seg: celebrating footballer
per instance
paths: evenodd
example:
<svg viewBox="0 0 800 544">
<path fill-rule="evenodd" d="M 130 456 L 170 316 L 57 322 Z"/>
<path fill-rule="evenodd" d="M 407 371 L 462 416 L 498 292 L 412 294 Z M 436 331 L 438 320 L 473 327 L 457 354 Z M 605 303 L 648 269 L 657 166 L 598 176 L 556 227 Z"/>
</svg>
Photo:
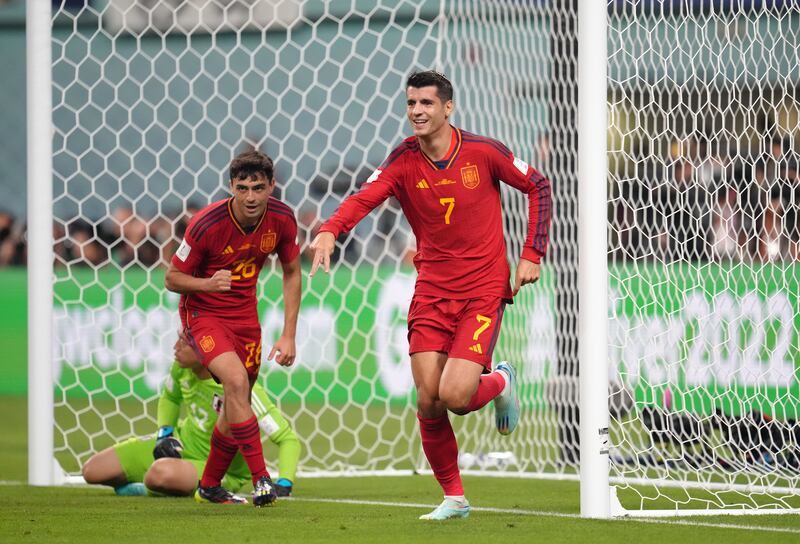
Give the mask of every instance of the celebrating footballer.
<svg viewBox="0 0 800 544">
<path fill-rule="evenodd" d="M 247 500 L 222 487 L 222 479 L 237 452 L 241 451 L 251 474 L 254 489 L 253 502 L 255 506 L 270 506 L 276 499 L 276 489 L 265 466 L 258 422 L 250 403 L 252 387 L 258 375 L 261 359 L 261 328 L 257 314 L 256 287 L 258 276 L 268 256 L 276 253 L 281 264 L 283 275 L 284 329 L 267 358 L 286 366 L 293 364 L 296 355 L 295 334 L 301 294 L 301 279 L 296 219 L 290 208 L 272 195 L 275 185 L 272 159 L 257 151 L 248 151 L 237 156 L 230 165 L 230 186 L 233 196 L 209 205 L 194 216 L 187 228 L 184 240 L 174 255 L 165 277 L 166 289 L 181 294 L 180 313 L 186 335 L 204 367 L 223 385 L 224 397 L 222 412 L 212 433 L 210 451 L 195 497 L 199 502 L 240 503 Z"/>
<path fill-rule="evenodd" d="M 458 448 L 447 410 L 459 415 L 475 411 L 494 400 L 498 432 L 509 435 L 520 419 L 515 370 L 510 363 L 501 362 L 491 372 L 492 352 L 498 337 L 504 309 L 522 286 L 539 280 L 541 258 L 546 254 L 551 213 L 550 184 L 545 177 L 496 140 L 472 134 L 450 124 L 449 119 L 453 112 L 453 86 L 443 75 L 432 71 L 412 73 L 406 84 L 407 116 L 414 134 L 397 146 L 357 193 L 347 198 L 320 230 L 310 247 L 315 251 L 311 272 L 312 276 L 321 265 L 327 273 L 337 237 L 350 231 L 363 217 L 392 195 L 397 198 L 415 235 L 418 251 L 414 261 L 418 274 L 408 317 L 409 352 L 416 393 L 422 446 L 434 474 L 444 492 L 443 503 L 420 519 L 437 520 L 468 517 L 470 509 L 458 469 Z M 504 236 L 499 185 L 501 181 L 528 195 L 529 205 L 527 235 L 511 289 Z"/>
</svg>

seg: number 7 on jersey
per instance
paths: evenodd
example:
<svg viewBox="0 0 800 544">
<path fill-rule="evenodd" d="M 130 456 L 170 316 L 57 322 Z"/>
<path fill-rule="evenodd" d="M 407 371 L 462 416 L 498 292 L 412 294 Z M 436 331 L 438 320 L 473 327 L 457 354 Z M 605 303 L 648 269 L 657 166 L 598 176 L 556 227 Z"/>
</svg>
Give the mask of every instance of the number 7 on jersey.
<svg viewBox="0 0 800 544">
<path fill-rule="evenodd" d="M 445 224 L 450 224 L 450 218 L 455 205 L 455 197 L 444 197 L 439 199 L 440 204 L 443 206 L 447 206 L 445 213 Z"/>
</svg>

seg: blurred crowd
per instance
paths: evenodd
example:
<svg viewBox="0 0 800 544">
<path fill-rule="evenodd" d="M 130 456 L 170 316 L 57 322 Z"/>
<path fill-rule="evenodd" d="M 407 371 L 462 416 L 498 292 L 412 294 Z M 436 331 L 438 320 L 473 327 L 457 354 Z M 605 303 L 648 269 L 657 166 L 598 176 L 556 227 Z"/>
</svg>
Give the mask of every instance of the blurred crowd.
<svg viewBox="0 0 800 544">
<path fill-rule="evenodd" d="M 84 266 L 99 267 L 111 264 L 124 268 L 131 265 L 149 269 L 160 266 L 166 266 L 180 243 L 191 218 L 201 207 L 191 203 L 181 213 L 147 219 L 137 216 L 129 205 L 116 207 L 107 219 L 95 223 L 79 218 L 67 222 L 55 221 L 53 226 L 54 256 L 56 266 Z M 365 258 L 373 263 L 388 258 L 410 264 L 414 254 L 413 238 L 408 231 L 400 234 L 380 234 L 373 240 L 356 237 L 347 238 L 337 250 L 345 261 L 355 264 Z M 0 211 L 0 266 L 24 266 L 27 260 L 26 225 L 8 212 Z M 315 206 L 301 206 L 297 213 L 298 239 L 301 249 L 301 261 L 309 264 L 314 257 L 309 245 L 322 223 Z M 379 227 L 390 232 L 397 230 L 390 225 Z M 392 250 L 386 251 L 387 244 Z"/>
<path fill-rule="evenodd" d="M 696 134 L 675 141 L 661 154 L 641 147 L 630 162 L 611 177 L 610 205 L 610 255 L 614 260 L 699 261 L 787 262 L 800 261 L 800 157 L 791 136 L 770 136 L 763 141 L 758 155 L 748 156 L 717 141 Z M 94 223 L 82 218 L 54 222 L 53 234 L 56 265 L 69 266 L 133 265 L 148 268 L 166 265 L 180 242 L 191 216 L 203 206 L 190 202 L 180 211 L 148 218 L 137 215 L 130 206 L 115 206 L 108 218 Z M 377 214 L 372 214 L 339 244 L 337 259 L 354 265 L 411 264 L 416 251 L 414 238 L 396 203 L 390 199 Z M 353 171 L 333 179 L 318 179 L 311 182 L 305 202 L 297 208 L 298 236 L 304 262 L 313 258 L 308 246 L 321 225 L 320 208 L 329 214 L 351 190 Z M 26 225 L 9 212 L 0 210 L 0 267 L 26 264 Z M 547 172 L 547 149 L 536 150 L 542 171 Z M 357 179 L 367 179 L 369 172 L 355 172 Z"/>
<path fill-rule="evenodd" d="M 124 267 L 134 262 L 145 268 L 166 264 L 179 244 L 189 220 L 199 208 L 191 203 L 181 213 L 168 218 L 164 216 L 148 219 L 137 216 L 129 206 L 117 206 L 106 220 L 96 223 L 80 218 L 65 222 L 56 220 L 53 225 L 54 257 L 56 266 L 100 266 L 112 263 Z M 26 236 L 26 225 L 13 217 L 10 213 L 0 211 L 0 266 L 25 265 L 27 259 Z"/>
<path fill-rule="evenodd" d="M 798 155 L 792 136 L 771 136 L 765 139 L 758 156 L 743 156 L 741 151 L 720 141 L 695 134 L 672 142 L 667 157 L 658 157 L 644 148 L 636 161 L 616 177 L 615 192 L 611 192 L 611 250 L 615 260 L 703 261 L 790 262 L 800 260 L 800 176 L 798 172 Z"/>
</svg>

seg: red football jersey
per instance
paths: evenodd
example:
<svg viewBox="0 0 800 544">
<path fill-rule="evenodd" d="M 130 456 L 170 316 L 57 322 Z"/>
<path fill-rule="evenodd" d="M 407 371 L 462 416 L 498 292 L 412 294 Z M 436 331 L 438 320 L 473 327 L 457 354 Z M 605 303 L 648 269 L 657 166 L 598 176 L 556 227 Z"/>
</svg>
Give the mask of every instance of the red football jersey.
<svg viewBox="0 0 800 544">
<path fill-rule="evenodd" d="M 335 213 L 320 229 L 338 236 L 351 230 L 364 216 L 390 196 L 398 199 L 418 241 L 415 263 L 418 273 L 415 294 L 454 299 L 465 299 L 495 295 L 507 299 L 511 298 L 500 198 L 500 180 L 529 195 L 528 231 L 521 257 L 537 263 L 546 252 L 551 214 L 550 184 L 544 176 L 514 155 L 500 142 L 454 128 L 450 149 L 445 159 L 434 162 L 422 152 L 415 136 L 408 138 L 394 150 L 357 193 L 347 198 Z"/>
<path fill-rule="evenodd" d="M 231 290 L 227 292 L 182 295 L 180 304 L 182 321 L 190 311 L 212 312 L 222 317 L 231 318 L 258 319 L 256 301 L 256 286 L 259 274 L 268 255 L 275 252 L 283 263 L 289 263 L 299 255 L 297 240 L 297 223 L 290 207 L 272 196 L 268 202 L 267 209 L 257 225 L 251 229 L 244 229 L 235 218 L 232 209 L 233 197 L 210 204 L 194 216 L 188 225 L 183 242 L 172 258 L 173 265 L 182 272 L 197 277 L 209 278 L 218 270 L 231 270 Z"/>
</svg>

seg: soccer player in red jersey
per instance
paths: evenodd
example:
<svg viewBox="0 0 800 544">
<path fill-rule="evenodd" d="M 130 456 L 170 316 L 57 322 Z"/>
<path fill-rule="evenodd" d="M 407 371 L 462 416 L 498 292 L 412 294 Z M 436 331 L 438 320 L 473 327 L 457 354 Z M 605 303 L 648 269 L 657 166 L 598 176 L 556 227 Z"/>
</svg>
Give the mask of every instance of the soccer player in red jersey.
<svg viewBox="0 0 800 544">
<path fill-rule="evenodd" d="M 295 335 L 301 295 L 301 276 L 295 216 L 288 206 L 271 195 L 275 187 L 272 159 L 257 151 L 248 151 L 234 158 L 230 166 L 231 197 L 211 204 L 196 214 L 187 227 L 184 239 L 174 256 L 165 277 L 166 288 L 181 294 L 180 309 L 182 324 L 202 363 L 223 386 L 224 394 L 223 410 L 213 431 L 209 456 L 195 496 L 199 502 L 231 503 L 247 501 L 222 488 L 221 481 L 236 452 L 240 450 L 250 469 L 254 486 L 253 501 L 255 506 L 270 505 L 276 500 L 276 493 L 264 463 L 259 427 L 250 403 L 250 393 L 261 363 L 261 328 L 257 314 L 256 289 L 259 273 L 269 254 L 276 253 L 283 270 L 284 330 L 267 357 L 285 366 L 293 364 L 296 354 Z"/>
<path fill-rule="evenodd" d="M 312 276 L 321 264 L 328 273 L 336 237 L 351 230 L 364 216 L 390 196 L 397 197 L 416 237 L 418 252 L 414 260 L 418 275 L 408 317 L 411 366 L 417 393 L 417 404 L 423 450 L 444 493 L 444 502 L 421 519 L 441 520 L 468 516 L 469 510 L 458 468 L 458 449 L 447 411 L 462 415 L 475 411 L 494 399 L 497 429 L 508 435 L 517 425 L 519 414 L 515 369 L 503 361 L 491 372 L 491 355 L 499 333 L 504 307 L 522 286 L 539 280 L 540 260 L 546 253 L 551 212 L 550 186 L 548 180 L 498 141 L 472 134 L 451 125 L 448 120 L 453 110 L 453 85 L 440 73 L 429 71 L 411 74 L 406 84 L 407 116 L 414 133 L 393 150 L 357 193 L 348 197 L 324 225 L 310 246 L 315 252 L 311 270 Z M 512 290 L 509 284 L 510 269 L 507 261 L 501 209 L 500 180 L 529 195 L 528 231 Z"/>
</svg>

